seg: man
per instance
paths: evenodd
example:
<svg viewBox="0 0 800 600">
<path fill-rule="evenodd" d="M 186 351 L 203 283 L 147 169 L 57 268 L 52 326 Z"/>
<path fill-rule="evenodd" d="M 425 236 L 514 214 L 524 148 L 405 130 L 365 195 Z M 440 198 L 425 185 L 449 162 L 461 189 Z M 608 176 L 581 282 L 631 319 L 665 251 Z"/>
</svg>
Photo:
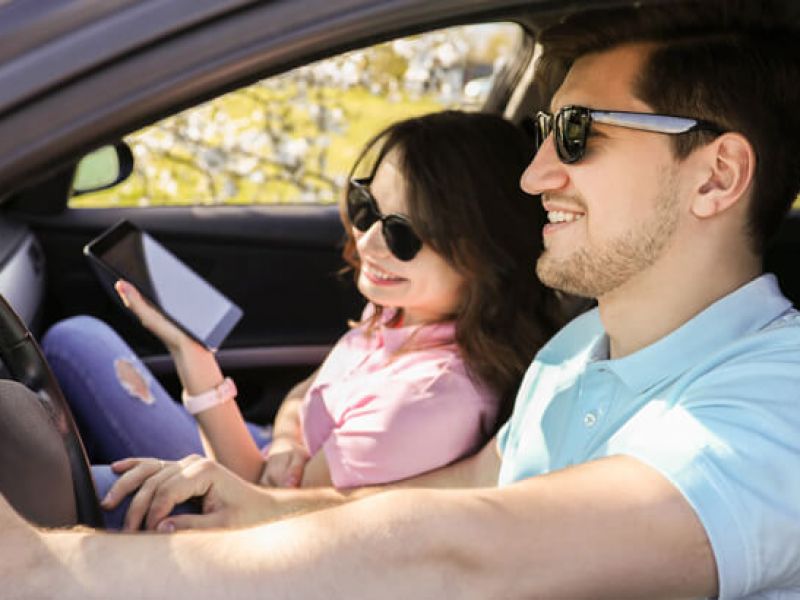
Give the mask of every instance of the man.
<svg viewBox="0 0 800 600">
<path fill-rule="evenodd" d="M 523 189 L 541 196 L 552 223 L 545 228 L 546 250 L 536 268 L 544 281 L 564 290 L 598 298 L 598 307 L 567 326 L 538 354 L 520 390 L 514 414 L 495 440 L 472 458 L 404 484 L 412 489 L 344 494 L 329 490 L 264 491 L 241 483 L 209 460 L 187 459 L 164 487 L 145 490 L 152 501 L 148 523 L 164 529 L 250 523 L 282 514 L 333 504 L 344 505 L 251 529 L 157 536 L 38 531 L 26 525 L 5 506 L 0 512 L 0 576 L 5 588 L 31 597 L 58 591 L 59 597 L 120 597 L 265 595 L 277 598 L 388 597 L 528 598 L 719 597 L 786 598 L 800 595 L 800 419 L 800 317 L 761 268 L 762 247 L 796 195 L 800 178 L 799 128 L 800 66 L 791 34 L 732 28 L 698 37 L 693 19 L 670 12 L 591 14 L 553 32 L 547 65 L 570 67 L 551 101 L 552 115 L 538 116 L 542 146 L 522 178 Z M 204 494 L 206 515 L 162 518 L 176 500 Z"/>
</svg>

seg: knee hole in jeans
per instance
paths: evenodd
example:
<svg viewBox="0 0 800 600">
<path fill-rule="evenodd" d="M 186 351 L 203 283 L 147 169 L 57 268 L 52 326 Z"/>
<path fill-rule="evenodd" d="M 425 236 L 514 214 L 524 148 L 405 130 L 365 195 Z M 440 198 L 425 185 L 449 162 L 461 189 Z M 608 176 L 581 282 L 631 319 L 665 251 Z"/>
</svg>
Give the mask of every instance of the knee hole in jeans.
<svg viewBox="0 0 800 600">
<path fill-rule="evenodd" d="M 122 358 L 118 358 L 114 362 L 115 371 L 119 382 L 125 391 L 135 398 L 149 405 L 154 403 L 155 399 L 150 389 L 149 383 L 147 379 L 139 370 L 134 362 L 130 360 Z"/>
</svg>

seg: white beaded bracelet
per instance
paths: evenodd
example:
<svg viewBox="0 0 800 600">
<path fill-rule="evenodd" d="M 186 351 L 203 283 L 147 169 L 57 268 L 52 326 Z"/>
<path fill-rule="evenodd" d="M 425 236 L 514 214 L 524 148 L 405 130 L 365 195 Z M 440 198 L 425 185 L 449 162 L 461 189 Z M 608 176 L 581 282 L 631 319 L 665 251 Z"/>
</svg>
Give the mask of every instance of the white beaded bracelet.
<svg viewBox="0 0 800 600">
<path fill-rule="evenodd" d="M 227 376 L 221 384 L 212 389 L 197 395 L 189 395 L 184 388 L 182 395 L 182 401 L 185 408 L 190 414 L 195 415 L 231 400 L 235 398 L 237 394 L 237 389 L 232 379 Z"/>
</svg>

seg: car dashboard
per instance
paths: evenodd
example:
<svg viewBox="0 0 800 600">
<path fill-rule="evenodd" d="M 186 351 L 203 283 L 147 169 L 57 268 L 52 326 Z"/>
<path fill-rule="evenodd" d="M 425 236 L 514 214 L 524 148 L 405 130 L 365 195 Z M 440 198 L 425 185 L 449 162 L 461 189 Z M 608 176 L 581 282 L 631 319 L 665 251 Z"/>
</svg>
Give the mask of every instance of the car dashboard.
<svg viewBox="0 0 800 600">
<path fill-rule="evenodd" d="M 41 326 L 45 284 L 45 272 L 44 255 L 40 246 L 32 232 L 23 224 L 0 218 L 0 292 L 11 305 L 32 332 L 37 336 Z"/>
</svg>

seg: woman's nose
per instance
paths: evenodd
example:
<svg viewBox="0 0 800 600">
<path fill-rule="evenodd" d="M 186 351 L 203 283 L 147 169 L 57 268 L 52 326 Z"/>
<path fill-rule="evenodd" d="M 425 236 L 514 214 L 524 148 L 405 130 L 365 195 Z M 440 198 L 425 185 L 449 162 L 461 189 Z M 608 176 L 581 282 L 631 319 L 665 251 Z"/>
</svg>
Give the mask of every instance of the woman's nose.
<svg viewBox="0 0 800 600">
<path fill-rule="evenodd" d="M 565 166 L 557 156 L 552 133 L 546 139 L 522 175 L 520 183 L 522 190 L 529 194 L 534 195 L 555 191 L 563 188 L 568 184 L 569 178 Z"/>
<path fill-rule="evenodd" d="M 366 232 L 360 232 L 356 242 L 359 253 L 367 252 L 379 256 L 389 253 L 382 231 L 382 221 L 375 221 Z"/>
</svg>

